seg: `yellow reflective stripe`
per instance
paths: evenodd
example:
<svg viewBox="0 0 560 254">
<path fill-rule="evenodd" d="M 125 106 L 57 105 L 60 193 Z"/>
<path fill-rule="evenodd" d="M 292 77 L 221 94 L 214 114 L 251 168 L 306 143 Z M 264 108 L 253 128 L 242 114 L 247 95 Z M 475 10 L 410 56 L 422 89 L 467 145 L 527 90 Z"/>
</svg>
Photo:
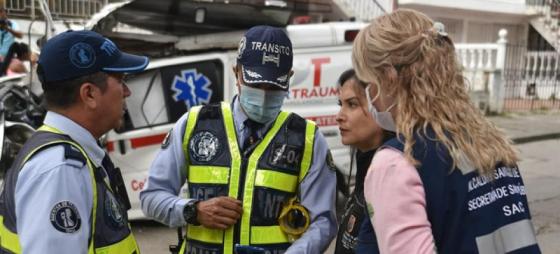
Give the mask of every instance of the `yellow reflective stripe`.
<svg viewBox="0 0 560 254">
<path fill-rule="evenodd" d="M 96 186 L 94 170 L 96 168 L 88 155 L 78 143 L 62 140 L 51 142 L 47 144 L 43 144 L 41 147 L 52 144 L 57 143 L 67 143 L 72 145 L 78 149 L 82 154 L 86 158 L 91 180 L 93 198 L 92 199 L 92 213 L 91 236 L 95 236 L 95 231 L 97 207 L 97 186 Z M 65 134 L 56 128 L 46 125 L 42 125 L 38 130 L 50 132 L 58 134 Z M 94 237 L 91 237 L 88 249 L 88 253 L 92 254 L 95 253 L 94 246 Z M 37 150 L 35 150 L 25 157 L 24 162 L 28 160 L 30 156 Z"/>
<path fill-rule="evenodd" d="M 305 144 L 303 156 L 301 164 L 299 180 L 299 182 L 303 181 L 308 172 L 312 162 L 313 148 L 315 136 L 315 132 L 316 124 L 312 121 L 306 120 Z"/>
<path fill-rule="evenodd" d="M 245 245 L 250 244 L 250 227 L 251 209 L 253 201 L 253 194 L 258 161 L 273 138 L 277 133 L 288 117 L 290 113 L 286 112 L 281 112 L 276 119 L 274 124 L 250 156 L 247 168 L 245 181 L 243 203 L 243 214 L 241 222 L 240 237 L 240 244 Z"/>
<path fill-rule="evenodd" d="M 188 176 L 189 182 L 194 183 L 222 184 L 227 184 L 229 180 L 229 173 L 230 169 L 228 167 L 208 166 L 190 166 L 188 171 L 190 172 Z"/>
<path fill-rule="evenodd" d="M 56 128 L 46 125 L 43 125 L 37 129 L 40 131 L 43 131 L 50 132 L 58 134 L 64 134 L 63 132 Z"/>
<path fill-rule="evenodd" d="M 228 196 L 233 198 L 238 199 L 238 195 L 240 175 L 240 171 L 241 163 L 242 159 L 240 154 L 232 112 L 228 103 L 222 101 L 221 106 L 224 123 L 228 141 L 229 148 L 231 156 L 231 165 L 230 176 L 229 189 Z M 224 254 L 233 254 L 234 227 L 230 227 L 225 231 L 224 244 Z"/>
<path fill-rule="evenodd" d="M 251 226 L 251 244 L 269 244 L 288 243 L 289 240 L 286 234 L 281 230 L 280 226 Z"/>
<path fill-rule="evenodd" d="M 0 245 L 1 247 L 14 253 L 21 253 L 21 247 L 19 241 L 19 237 L 14 233 L 7 229 L 4 225 L 3 220 L 4 220 L 3 216 L 0 216 Z"/>
<path fill-rule="evenodd" d="M 288 174 L 276 171 L 260 169 L 256 171 L 255 186 L 267 187 L 286 192 L 295 193 L 298 182 L 298 177 L 293 175 Z"/>
<path fill-rule="evenodd" d="M 131 233 L 124 239 L 114 244 L 107 246 L 99 248 L 96 248 L 95 253 L 98 254 L 111 254 L 132 253 L 139 253 L 139 248 L 138 250 L 137 244 L 134 238 L 132 233 Z"/>
<path fill-rule="evenodd" d="M 223 230 L 215 229 L 210 229 L 202 226 L 198 226 L 189 224 L 187 227 L 187 237 L 190 239 L 206 243 L 221 244 L 223 243 L 223 238 L 224 232 Z"/>
<path fill-rule="evenodd" d="M 198 114 L 203 106 L 195 106 L 190 109 L 186 124 L 183 140 L 182 145 L 183 150 L 186 161 L 185 165 L 185 169 L 188 173 L 189 158 L 188 147 L 189 140 L 192 134 L 192 132 L 197 122 Z"/>
<path fill-rule="evenodd" d="M 186 243 L 187 241 L 183 239 L 179 253 L 180 254 L 184 254 L 186 250 Z"/>
</svg>

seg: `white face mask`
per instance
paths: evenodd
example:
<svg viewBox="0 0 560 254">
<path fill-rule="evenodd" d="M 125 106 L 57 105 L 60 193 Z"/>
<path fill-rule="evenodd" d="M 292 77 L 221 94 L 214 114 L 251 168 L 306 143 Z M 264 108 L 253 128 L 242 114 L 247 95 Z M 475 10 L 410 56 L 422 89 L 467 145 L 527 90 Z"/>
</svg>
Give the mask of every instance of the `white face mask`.
<svg viewBox="0 0 560 254">
<path fill-rule="evenodd" d="M 280 111 L 287 93 L 286 91 L 272 90 L 266 90 L 249 87 L 250 86 L 241 85 L 240 98 L 240 104 L 249 118 L 254 121 L 261 123 L 265 123 L 274 120 Z"/>
<path fill-rule="evenodd" d="M 370 92 L 369 93 L 371 84 L 369 84 L 366 89 L 366 94 L 368 102 L 368 108 L 373 117 L 379 126 L 383 129 L 389 131 L 396 132 L 396 125 L 394 121 L 390 112 L 389 112 L 396 104 L 395 102 L 385 110 L 387 111 L 379 112 L 373 104 L 373 102 L 379 98 L 380 92 L 380 88 L 377 83 L 378 92 L 375 98 L 371 99 Z"/>
</svg>

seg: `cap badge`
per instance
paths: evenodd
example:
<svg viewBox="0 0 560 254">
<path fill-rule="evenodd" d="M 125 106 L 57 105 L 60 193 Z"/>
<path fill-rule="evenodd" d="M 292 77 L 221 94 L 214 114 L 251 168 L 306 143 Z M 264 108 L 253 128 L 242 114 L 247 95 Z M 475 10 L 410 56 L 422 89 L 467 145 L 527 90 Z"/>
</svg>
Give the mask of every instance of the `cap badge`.
<svg viewBox="0 0 560 254">
<path fill-rule="evenodd" d="M 79 42 L 72 46 L 69 51 L 69 57 L 73 65 L 79 68 L 88 68 L 92 66 L 94 64 L 95 60 L 95 54 L 93 48 L 88 44 L 81 42 Z"/>
<path fill-rule="evenodd" d="M 279 67 L 280 65 L 280 54 L 271 54 L 267 55 L 266 52 L 263 52 L 262 62 L 263 66 L 266 62 L 271 62 L 276 63 L 276 66 Z"/>
</svg>

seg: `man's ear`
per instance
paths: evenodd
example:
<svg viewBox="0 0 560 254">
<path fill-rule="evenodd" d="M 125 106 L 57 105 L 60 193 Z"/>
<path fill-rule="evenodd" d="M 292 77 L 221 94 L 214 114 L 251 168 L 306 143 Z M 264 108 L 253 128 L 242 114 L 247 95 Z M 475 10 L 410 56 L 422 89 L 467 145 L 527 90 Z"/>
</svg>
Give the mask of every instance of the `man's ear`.
<svg viewBox="0 0 560 254">
<path fill-rule="evenodd" d="M 97 99 L 101 94 L 101 90 L 95 85 L 91 83 L 87 82 L 83 83 L 80 87 L 78 96 L 80 101 L 87 107 L 92 109 L 97 108 L 98 104 Z"/>
<path fill-rule="evenodd" d="M 294 72 L 295 71 L 291 70 L 290 71 L 288 75 L 288 79 L 289 79 L 293 76 Z"/>
<path fill-rule="evenodd" d="M 235 82 L 237 89 L 237 94 L 240 94 L 240 90 L 239 73 L 240 69 L 239 68 L 241 67 L 239 67 L 236 65 L 232 67 L 233 73 L 234 71 L 235 78 Z"/>
</svg>

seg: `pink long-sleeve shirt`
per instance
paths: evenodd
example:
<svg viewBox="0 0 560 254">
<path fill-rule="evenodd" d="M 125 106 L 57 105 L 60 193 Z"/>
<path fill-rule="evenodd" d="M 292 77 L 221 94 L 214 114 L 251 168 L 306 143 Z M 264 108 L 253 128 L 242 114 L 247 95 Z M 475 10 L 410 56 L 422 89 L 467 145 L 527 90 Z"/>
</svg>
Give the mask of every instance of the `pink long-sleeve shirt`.
<svg viewBox="0 0 560 254">
<path fill-rule="evenodd" d="M 380 150 L 375 154 L 365 179 L 364 195 L 368 205 L 372 223 L 377 237 L 380 253 L 386 254 L 401 253 L 405 254 L 414 253 L 436 253 L 431 229 L 431 225 L 427 218 L 426 207 L 426 199 L 423 185 L 416 168 L 409 162 L 405 158 L 401 152 L 391 148 L 385 148 Z"/>
</svg>

